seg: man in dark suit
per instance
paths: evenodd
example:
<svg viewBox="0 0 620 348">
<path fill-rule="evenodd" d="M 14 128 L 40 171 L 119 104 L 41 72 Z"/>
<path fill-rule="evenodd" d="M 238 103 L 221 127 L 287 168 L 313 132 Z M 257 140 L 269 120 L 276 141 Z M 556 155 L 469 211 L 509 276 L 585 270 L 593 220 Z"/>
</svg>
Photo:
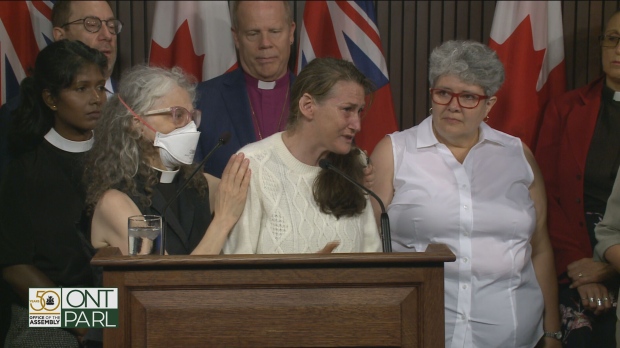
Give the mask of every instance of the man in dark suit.
<svg viewBox="0 0 620 348">
<path fill-rule="evenodd" d="M 223 132 L 228 131 L 232 136 L 229 142 L 215 153 L 205 166 L 205 171 L 219 178 L 231 155 L 247 144 L 267 137 L 284 129 L 288 118 L 290 99 L 290 88 L 294 80 L 294 75 L 288 69 L 288 63 L 294 38 L 295 24 L 293 20 L 291 5 L 288 1 L 235 1 L 231 7 L 232 31 L 239 58 L 240 67 L 233 71 L 199 84 L 197 90 L 198 108 L 202 113 L 202 120 L 199 129 L 201 135 L 195 158 L 198 162 L 213 148 Z"/>
<path fill-rule="evenodd" d="M 106 86 L 109 98 L 116 89 L 116 84 L 110 77 L 116 61 L 117 53 L 117 36 L 122 28 L 122 24 L 116 20 L 110 6 L 107 1 L 57 1 L 52 10 L 53 37 L 55 41 L 63 39 L 78 40 L 102 52 L 108 58 L 108 66 Z M 12 112 L 19 106 L 19 96 L 7 101 L 0 109 L 0 179 L 11 158 L 7 142 L 8 130 L 12 117 Z"/>
</svg>

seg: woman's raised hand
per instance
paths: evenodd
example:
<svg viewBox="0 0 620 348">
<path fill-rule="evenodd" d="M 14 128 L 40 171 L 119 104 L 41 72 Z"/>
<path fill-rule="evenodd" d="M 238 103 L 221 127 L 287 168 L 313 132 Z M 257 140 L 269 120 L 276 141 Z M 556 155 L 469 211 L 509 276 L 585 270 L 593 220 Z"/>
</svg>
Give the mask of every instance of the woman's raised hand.
<svg viewBox="0 0 620 348">
<path fill-rule="evenodd" d="M 227 218 L 233 219 L 233 225 L 238 220 L 245 206 L 246 198 L 250 181 L 251 171 L 249 168 L 249 159 L 245 159 L 243 152 L 232 155 L 223 172 L 221 180 L 218 186 L 214 209 L 216 217 Z"/>
</svg>

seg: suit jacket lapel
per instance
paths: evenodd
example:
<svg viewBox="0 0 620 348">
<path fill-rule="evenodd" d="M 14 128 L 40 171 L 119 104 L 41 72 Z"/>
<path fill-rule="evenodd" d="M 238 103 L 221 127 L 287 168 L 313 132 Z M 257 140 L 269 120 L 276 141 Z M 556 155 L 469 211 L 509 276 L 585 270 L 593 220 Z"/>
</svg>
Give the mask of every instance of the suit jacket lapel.
<svg viewBox="0 0 620 348">
<path fill-rule="evenodd" d="M 254 122 L 252 117 L 247 90 L 245 84 L 245 80 L 242 69 L 239 68 L 229 75 L 226 81 L 224 81 L 222 94 L 229 117 L 239 139 L 250 139 L 250 142 L 257 141 L 254 129 Z M 241 146 L 247 145 L 242 143 Z"/>
<path fill-rule="evenodd" d="M 568 139 L 577 162 L 582 173 L 584 172 L 589 147 L 599 114 L 600 108 L 603 81 L 598 80 L 590 84 L 589 88 L 583 90 L 579 95 L 581 103 L 576 105 L 572 111 L 570 116 L 567 121 L 567 129 Z"/>
</svg>

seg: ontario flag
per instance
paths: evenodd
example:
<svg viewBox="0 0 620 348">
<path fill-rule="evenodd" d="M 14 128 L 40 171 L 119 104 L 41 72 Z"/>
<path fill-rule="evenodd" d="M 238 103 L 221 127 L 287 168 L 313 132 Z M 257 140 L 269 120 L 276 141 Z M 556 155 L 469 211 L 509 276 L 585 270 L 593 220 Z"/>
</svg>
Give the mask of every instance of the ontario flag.
<svg viewBox="0 0 620 348">
<path fill-rule="evenodd" d="M 0 1 L 0 104 L 4 104 L 8 100 L 18 95 L 20 82 L 29 74 L 29 70 L 33 69 L 38 52 L 53 41 L 52 33 L 51 14 L 53 5 L 53 1 Z"/>
<path fill-rule="evenodd" d="M 533 150 L 537 140 L 538 131 L 540 127 L 545 106 L 549 99 L 564 92 L 566 87 L 561 6 L 560 1 L 498 1 L 497 3 L 490 35 L 489 46 L 496 51 L 505 68 L 506 76 L 504 84 L 497 94 L 498 100 L 490 113 L 489 125 L 496 129 L 518 137 Z"/>
<path fill-rule="evenodd" d="M 150 65 L 171 68 L 178 65 L 186 72 L 192 75 L 199 81 L 203 81 L 213 78 L 237 67 L 237 59 L 232 35 L 229 11 L 227 1 L 157 1 L 154 16 L 151 47 L 149 61 Z"/>
<path fill-rule="evenodd" d="M 300 42 L 295 70 L 297 74 L 309 62 L 317 57 L 331 57 L 343 59 L 353 62 L 358 69 L 374 82 L 376 89 L 372 103 L 363 120 L 361 132 L 356 135 L 356 145 L 370 153 L 378 142 L 386 135 L 398 130 L 394 109 L 387 68 L 382 49 L 380 36 L 376 23 L 376 15 L 372 1 L 307 1 L 305 5 L 303 21 L 300 34 Z"/>
</svg>

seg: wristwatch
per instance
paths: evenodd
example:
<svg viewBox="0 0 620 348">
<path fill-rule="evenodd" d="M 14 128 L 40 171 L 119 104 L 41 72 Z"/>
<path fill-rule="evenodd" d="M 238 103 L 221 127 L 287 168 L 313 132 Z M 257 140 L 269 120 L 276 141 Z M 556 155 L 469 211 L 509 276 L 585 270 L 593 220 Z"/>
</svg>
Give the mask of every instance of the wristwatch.
<svg viewBox="0 0 620 348">
<path fill-rule="evenodd" d="M 563 336 L 561 331 L 556 331 L 558 332 L 544 332 L 544 336 L 542 337 L 549 337 L 557 339 L 557 340 L 561 340 Z"/>
</svg>

